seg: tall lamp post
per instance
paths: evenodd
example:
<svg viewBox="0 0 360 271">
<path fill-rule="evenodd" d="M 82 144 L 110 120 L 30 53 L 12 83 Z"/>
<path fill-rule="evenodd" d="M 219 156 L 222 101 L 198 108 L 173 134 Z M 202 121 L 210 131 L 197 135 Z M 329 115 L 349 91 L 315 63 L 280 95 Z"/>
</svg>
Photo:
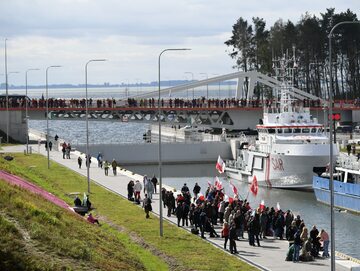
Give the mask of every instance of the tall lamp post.
<svg viewBox="0 0 360 271">
<path fill-rule="evenodd" d="M 31 69 L 27 69 L 25 73 L 25 91 L 26 89 L 25 96 L 25 106 L 26 124 L 27 125 L 26 128 L 27 129 L 26 136 L 26 154 L 30 153 L 29 152 L 28 149 L 29 141 L 29 137 L 28 118 L 28 102 L 27 98 L 28 94 L 28 79 L 27 75 L 29 71 L 33 71 L 40 70 L 37 68 L 29 68 Z"/>
<path fill-rule="evenodd" d="M 207 102 L 209 98 L 209 94 L 208 83 L 207 85 L 207 92 L 206 96 Z M 200 73 L 201 75 L 205 75 L 208 80 L 208 74 L 206 73 Z"/>
<path fill-rule="evenodd" d="M 192 78 L 192 84 L 194 80 L 194 76 L 193 72 L 185 72 L 185 74 L 191 74 Z M 194 87 L 192 90 L 192 99 L 194 99 Z"/>
<path fill-rule="evenodd" d="M 47 165 L 49 170 L 50 168 L 50 161 L 49 144 L 49 107 L 48 99 L 49 101 L 48 92 L 48 70 L 52 68 L 57 68 L 62 67 L 59 65 L 51 65 L 53 66 L 48 66 L 46 69 L 46 124 L 47 130 L 46 134 L 47 158 Z"/>
<path fill-rule="evenodd" d="M 9 111 L 8 94 L 8 81 L 7 64 L 7 40 L 9 39 L 5 39 L 5 62 L 4 60 L 5 66 L 5 79 L 6 97 L 6 142 L 9 143 Z"/>
<path fill-rule="evenodd" d="M 87 174 L 88 194 L 90 194 L 90 169 L 89 171 L 90 166 L 89 159 L 90 161 L 89 150 L 89 138 L 88 119 L 88 99 L 87 80 L 87 76 L 88 64 L 92 62 L 102 62 L 107 60 L 105 59 L 92 59 L 87 62 L 85 66 L 85 98 L 86 118 L 86 160 Z"/>
<path fill-rule="evenodd" d="M 171 49 L 165 49 L 159 54 L 158 61 L 158 115 L 159 135 L 158 150 L 159 178 L 159 203 L 160 225 L 160 235 L 162 238 L 163 234 L 163 218 L 162 199 L 162 169 L 161 148 L 161 109 L 160 105 L 161 97 L 161 74 L 160 76 L 161 68 L 161 58 L 162 54 L 168 51 L 179 51 L 192 50 L 188 48 L 173 48 Z"/>
<path fill-rule="evenodd" d="M 8 88 L 8 83 L 9 79 L 8 79 L 10 74 L 18 74 L 19 72 L 17 71 L 14 71 L 6 73 L 5 78 L 6 76 L 6 114 L 6 140 L 8 144 L 9 142 L 10 124 L 10 120 L 9 105 Z"/>
<path fill-rule="evenodd" d="M 330 163 L 329 167 L 330 175 L 330 197 L 331 219 L 331 271 L 335 271 L 335 235 L 334 212 L 334 195 L 333 172 L 333 141 L 332 143 L 333 137 L 333 129 L 330 125 L 329 142 L 330 140 Z M 333 32 L 338 26 L 346 24 L 359 24 L 359 21 L 342 21 L 344 22 L 337 23 L 331 30 L 329 34 L 329 57 L 330 77 L 329 100 L 329 115 L 331 119 L 333 110 L 333 101 L 332 78 L 332 45 L 331 41 Z"/>
</svg>

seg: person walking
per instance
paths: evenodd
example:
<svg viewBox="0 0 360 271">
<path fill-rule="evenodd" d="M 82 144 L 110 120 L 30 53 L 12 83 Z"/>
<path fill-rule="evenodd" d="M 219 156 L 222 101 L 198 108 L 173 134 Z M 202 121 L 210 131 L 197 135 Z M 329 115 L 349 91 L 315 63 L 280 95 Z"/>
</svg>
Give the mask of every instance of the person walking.
<svg viewBox="0 0 360 271">
<path fill-rule="evenodd" d="M 140 182 L 138 181 L 140 180 L 136 180 L 134 187 L 135 195 L 135 202 L 138 204 L 140 204 L 140 192 L 141 194 L 142 186 Z"/>
<path fill-rule="evenodd" d="M 177 219 L 177 226 L 180 227 L 180 222 L 183 216 L 183 203 L 180 202 L 179 201 L 175 211 Z"/>
<path fill-rule="evenodd" d="M 152 184 L 153 182 L 154 190 L 155 195 L 157 192 L 157 185 L 158 181 L 155 175 L 156 174 L 154 174 L 151 180 Z"/>
<path fill-rule="evenodd" d="M 111 164 L 113 171 L 114 176 L 118 175 L 117 174 L 117 167 L 118 165 L 115 159 L 114 158 Z"/>
<path fill-rule="evenodd" d="M 69 143 L 66 148 L 66 158 L 69 159 L 70 159 L 71 145 L 70 143 Z"/>
<path fill-rule="evenodd" d="M 52 146 L 53 144 L 50 140 L 49 142 L 49 150 L 52 151 Z"/>
<path fill-rule="evenodd" d="M 102 168 L 103 166 L 103 158 L 101 152 L 99 152 L 97 156 L 98 166 L 98 167 Z"/>
<path fill-rule="evenodd" d="M 134 201 L 134 196 L 133 198 L 134 192 L 134 181 L 132 180 L 130 180 L 127 186 L 128 196 L 128 200 L 133 201 Z"/>
<path fill-rule="evenodd" d="M 67 146 L 65 141 L 62 145 L 62 149 L 63 159 L 65 159 L 66 152 L 66 148 Z"/>
<path fill-rule="evenodd" d="M 82 159 L 79 155 L 78 159 L 78 163 L 79 169 L 81 169 L 82 163 Z"/>
<path fill-rule="evenodd" d="M 231 223 L 230 229 L 229 232 L 230 248 L 230 252 L 231 254 L 238 253 L 237 251 L 236 242 L 237 237 L 236 232 L 236 227 L 235 223 Z"/>
<path fill-rule="evenodd" d="M 152 195 L 154 190 L 153 184 L 149 179 L 146 184 L 146 188 L 147 192 L 149 198 L 152 199 Z"/>
<path fill-rule="evenodd" d="M 153 211 L 152 210 L 152 207 L 151 203 L 152 203 L 150 198 L 149 198 L 147 194 L 146 193 L 143 201 L 143 207 L 146 214 L 146 216 L 147 220 L 150 216 L 149 217 L 149 212 Z"/>
<path fill-rule="evenodd" d="M 148 192 L 147 190 L 148 184 L 149 179 L 148 179 L 147 175 L 144 175 L 143 178 L 143 187 L 144 191 L 143 189 L 144 194 Z"/>
<path fill-rule="evenodd" d="M 226 250 L 226 246 L 229 238 L 229 224 L 226 222 L 224 222 L 221 233 L 221 237 L 224 238 L 224 250 Z"/>
<path fill-rule="evenodd" d="M 110 163 L 106 160 L 105 159 L 104 166 L 105 176 L 108 176 L 108 172 L 110 165 Z"/>
</svg>

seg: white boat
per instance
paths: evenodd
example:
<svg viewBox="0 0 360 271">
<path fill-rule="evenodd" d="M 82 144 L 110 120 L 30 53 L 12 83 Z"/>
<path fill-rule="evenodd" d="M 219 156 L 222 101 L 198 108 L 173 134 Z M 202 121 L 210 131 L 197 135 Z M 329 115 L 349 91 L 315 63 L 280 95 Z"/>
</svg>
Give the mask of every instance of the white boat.
<svg viewBox="0 0 360 271">
<path fill-rule="evenodd" d="M 282 59 L 281 66 L 278 72 L 278 76 L 282 84 L 274 104 L 264 108 L 263 118 L 256 127 L 258 134 L 258 138 L 250 140 L 246 137 L 242 136 L 238 139 L 233 139 L 231 143 L 235 159 L 226 161 L 225 172 L 229 178 L 251 183 L 255 176 L 259 185 L 277 188 L 300 189 L 312 189 L 312 180 L 314 167 L 325 167 L 329 162 L 330 143 L 323 124 L 318 123 L 317 119 L 312 117 L 310 113 L 310 108 L 304 107 L 301 101 L 295 100 L 292 96 L 292 76 L 293 68 L 289 71 L 285 68 L 289 63 Z M 334 159 L 338 154 L 338 149 L 334 143 Z"/>
</svg>

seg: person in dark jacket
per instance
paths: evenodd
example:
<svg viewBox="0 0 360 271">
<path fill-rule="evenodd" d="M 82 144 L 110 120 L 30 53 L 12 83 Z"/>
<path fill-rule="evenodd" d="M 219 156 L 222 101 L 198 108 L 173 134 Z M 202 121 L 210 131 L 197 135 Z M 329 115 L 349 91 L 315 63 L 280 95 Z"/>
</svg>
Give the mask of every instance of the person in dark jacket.
<svg viewBox="0 0 360 271">
<path fill-rule="evenodd" d="M 153 182 L 154 192 L 156 195 L 157 191 L 157 187 L 158 181 L 155 175 L 154 174 L 151 180 L 152 184 Z"/>
<path fill-rule="evenodd" d="M 188 226 L 188 217 L 190 209 L 189 205 L 185 202 L 182 205 L 183 210 L 182 219 L 182 226 L 186 226 L 184 225 Z"/>
<path fill-rule="evenodd" d="M 230 247 L 230 252 L 231 254 L 238 253 L 237 251 L 236 242 L 237 237 L 236 232 L 236 227 L 234 223 L 232 223 L 230 227 L 229 233 Z"/>
<path fill-rule="evenodd" d="M 197 197 L 200 192 L 201 188 L 198 184 L 199 183 L 195 183 L 195 185 L 193 189 L 194 197 L 196 200 L 197 198 Z"/>
<path fill-rule="evenodd" d="M 144 210 L 146 214 L 146 216 L 147 220 L 150 216 L 149 217 L 149 212 L 153 211 L 152 210 L 152 207 L 151 202 L 152 204 L 150 197 L 149 199 L 146 193 L 143 201 L 143 204 Z"/>
<path fill-rule="evenodd" d="M 255 212 L 254 216 L 252 216 L 249 218 L 248 225 L 249 245 L 254 246 L 255 246 L 255 237 L 256 239 L 258 246 L 260 246 L 259 236 L 260 230 L 260 221 L 259 214 Z"/>
<path fill-rule="evenodd" d="M 179 228 L 180 226 L 180 222 L 183 216 L 183 203 L 181 202 L 179 202 L 176 208 L 175 212 L 177 219 L 177 224 Z"/>
<path fill-rule="evenodd" d="M 132 180 L 130 180 L 127 187 L 128 195 L 128 200 L 130 200 L 134 201 L 134 181 Z"/>
</svg>

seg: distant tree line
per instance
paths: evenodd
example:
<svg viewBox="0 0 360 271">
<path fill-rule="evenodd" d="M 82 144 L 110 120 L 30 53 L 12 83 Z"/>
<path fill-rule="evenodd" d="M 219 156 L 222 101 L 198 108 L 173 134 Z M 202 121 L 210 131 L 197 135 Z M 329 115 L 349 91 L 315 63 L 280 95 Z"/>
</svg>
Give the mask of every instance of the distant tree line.
<svg viewBox="0 0 360 271">
<path fill-rule="evenodd" d="M 333 26 L 342 21 L 358 21 L 357 15 L 348 9 L 346 12 L 336 13 L 334 8 L 328 8 L 325 13 L 321 13 L 320 18 L 308 14 L 302 15 L 299 21 L 295 24 L 290 21 L 284 22 L 280 19 L 267 31 L 266 22 L 261 18 L 252 18 L 252 24 L 240 17 L 233 26 L 232 37 L 224 43 L 229 47 L 228 55 L 236 61 L 234 68 L 244 71 L 256 70 L 265 74 L 273 74 L 272 66 L 273 60 L 282 56 L 288 52 L 291 56 L 294 45 L 295 46 L 297 66 L 294 83 L 296 87 L 322 98 L 327 98 L 329 91 L 329 45 L 328 36 Z M 333 87 L 335 98 L 340 99 L 353 99 L 360 96 L 360 23 L 339 26 L 332 37 Z"/>
</svg>

